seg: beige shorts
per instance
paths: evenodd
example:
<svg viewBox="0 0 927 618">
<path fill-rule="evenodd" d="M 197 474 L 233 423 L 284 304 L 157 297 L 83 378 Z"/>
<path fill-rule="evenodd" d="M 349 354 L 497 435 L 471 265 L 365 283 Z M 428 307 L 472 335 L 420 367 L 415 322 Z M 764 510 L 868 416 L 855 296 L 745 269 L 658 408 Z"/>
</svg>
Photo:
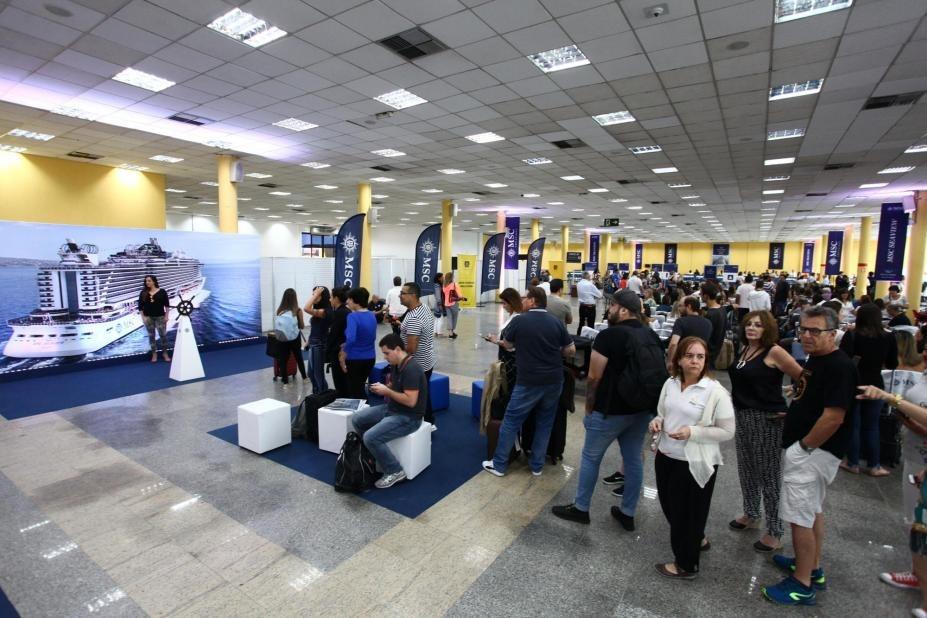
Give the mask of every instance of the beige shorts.
<svg viewBox="0 0 927 618">
<path fill-rule="evenodd" d="M 827 487 L 834 479 L 839 468 L 840 460 L 829 452 L 819 448 L 808 454 L 796 442 L 784 451 L 782 458 L 782 486 L 779 505 L 779 515 L 782 520 L 806 528 L 813 527 L 816 515 L 822 512 Z"/>
</svg>

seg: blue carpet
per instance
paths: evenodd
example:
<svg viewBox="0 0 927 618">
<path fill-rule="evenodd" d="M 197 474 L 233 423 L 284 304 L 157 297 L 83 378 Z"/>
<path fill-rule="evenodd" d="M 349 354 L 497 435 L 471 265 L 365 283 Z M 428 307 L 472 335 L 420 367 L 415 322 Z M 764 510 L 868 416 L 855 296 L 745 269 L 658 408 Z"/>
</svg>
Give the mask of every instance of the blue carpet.
<svg viewBox="0 0 927 618">
<path fill-rule="evenodd" d="M 146 356 L 145 360 L 128 359 L 122 364 L 110 364 L 100 367 L 8 381 L 0 384 L 0 414 L 9 420 L 121 397 L 159 390 L 195 381 L 177 382 L 169 378 L 170 366 L 167 362 L 150 363 Z M 273 362 L 264 352 L 264 342 L 250 345 L 232 346 L 201 351 L 201 359 L 207 380 L 249 371 L 271 367 Z"/>
<path fill-rule="evenodd" d="M 481 462 L 485 459 L 486 447 L 485 437 L 479 434 L 478 421 L 470 416 L 470 397 L 451 394 L 449 409 L 436 413 L 436 423 L 440 430 L 432 434 L 432 464 L 411 481 L 404 481 L 386 490 L 372 489 L 358 495 L 362 498 L 410 518 L 416 517 L 481 471 Z M 258 455 L 333 486 L 336 455 L 319 449 L 316 444 L 303 440 L 295 440 L 292 444 Z M 208 433 L 237 447 L 238 439 L 237 423 Z"/>
<path fill-rule="evenodd" d="M 19 615 L 1 588 L 0 589 L 0 618 L 19 618 Z"/>
</svg>

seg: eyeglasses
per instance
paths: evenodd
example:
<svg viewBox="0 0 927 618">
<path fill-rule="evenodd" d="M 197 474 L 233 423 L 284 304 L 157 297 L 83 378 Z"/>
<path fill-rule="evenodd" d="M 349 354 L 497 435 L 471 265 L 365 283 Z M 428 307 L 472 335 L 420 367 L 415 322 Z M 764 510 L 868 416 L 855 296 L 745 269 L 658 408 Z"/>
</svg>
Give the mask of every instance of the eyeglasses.
<svg viewBox="0 0 927 618">
<path fill-rule="evenodd" d="M 825 329 L 813 328 L 809 328 L 799 327 L 797 330 L 799 337 L 806 334 L 812 337 L 818 337 L 827 332 L 836 331 L 836 328 Z"/>
<path fill-rule="evenodd" d="M 705 354 L 684 353 L 683 358 L 689 360 L 705 360 L 706 356 Z"/>
<path fill-rule="evenodd" d="M 399 295 L 410 295 L 413 293 L 405 291 L 400 291 Z"/>
</svg>

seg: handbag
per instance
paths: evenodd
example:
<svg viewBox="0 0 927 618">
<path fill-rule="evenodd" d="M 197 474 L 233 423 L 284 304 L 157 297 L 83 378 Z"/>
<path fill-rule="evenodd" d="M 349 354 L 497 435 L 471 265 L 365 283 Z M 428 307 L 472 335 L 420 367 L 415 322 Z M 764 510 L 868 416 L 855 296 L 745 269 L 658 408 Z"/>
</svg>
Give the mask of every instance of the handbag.
<svg viewBox="0 0 927 618">
<path fill-rule="evenodd" d="M 732 341 L 729 339 L 725 339 L 722 344 L 722 347 L 715 362 L 715 368 L 719 370 L 726 370 L 731 366 L 734 356 L 734 349 Z"/>
<path fill-rule="evenodd" d="M 460 297 L 456 290 L 456 287 L 451 287 L 448 294 L 449 302 L 452 303 L 457 303 Z"/>
</svg>

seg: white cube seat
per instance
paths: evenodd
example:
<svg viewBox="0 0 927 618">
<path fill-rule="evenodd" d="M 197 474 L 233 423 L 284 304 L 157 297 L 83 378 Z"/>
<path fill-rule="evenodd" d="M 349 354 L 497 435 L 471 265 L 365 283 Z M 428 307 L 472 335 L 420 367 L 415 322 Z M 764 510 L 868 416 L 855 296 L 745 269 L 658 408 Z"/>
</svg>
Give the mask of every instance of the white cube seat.
<svg viewBox="0 0 927 618">
<path fill-rule="evenodd" d="M 415 432 L 388 442 L 387 444 L 399 462 L 408 479 L 413 479 L 431 464 L 431 436 L 433 429 L 432 424 L 423 421 L 421 425 Z"/>
<path fill-rule="evenodd" d="M 256 453 L 263 453 L 291 443 L 291 420 L 290 413 L 291 409 L 288 403 L 268 398 L 240 405 L 238 409 L 238 445 Z"/>
<path fill-rule="evenodd" d="M 340 453 L 347 434 L 353 430 L 352 419 L 355 410 L 345 409 L 336 409 L 324 407 L 318 410 L 319 446 L 320 450 L 336 453 Z M 365 402 L 360 405 L 359 410 L 367 408 L 369 404 Z"/>
</svg>

